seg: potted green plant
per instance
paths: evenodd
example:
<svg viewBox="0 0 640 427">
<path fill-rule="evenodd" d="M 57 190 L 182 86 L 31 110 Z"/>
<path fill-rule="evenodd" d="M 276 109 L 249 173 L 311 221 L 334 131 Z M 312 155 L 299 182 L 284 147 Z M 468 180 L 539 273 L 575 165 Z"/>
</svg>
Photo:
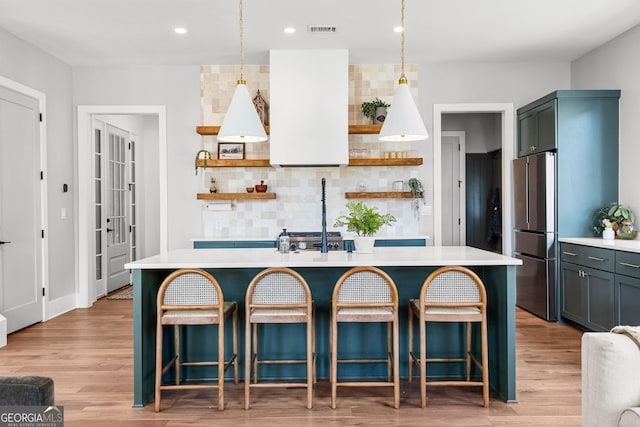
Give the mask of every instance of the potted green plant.
<svg viewBox="0 0 640 427">
<path fill-rule="evenodd" d="M 374 206 L 370 207 L 361 202 L 352 201 L 347 203 L 346 206 L 349 212 L 348 215 L 342 215 L 335 219 L 334 227 L 339 227 L 346 226 L 348 232 L 355 232 L 354 241 L 357 253 L 371 253 L 375 242 L 374 235 L 383 225 L 391 225 L 397 220 L 394 216 L 388 213 L 382 214 L 378 212 L 378 208 Z"/>
<path fill-rule="evenodd" d="M 362 114 L 366 117 L 371 119 L 373 124 L 379 124 L 383 123 L 385 119 L 387 114 L 386 110 L 390 105 L 377 97 L 371 101 L 362 103 L 361 108 Z"/>
<path fill-rule="evenodd" d="M 411 178 L 408 182 L 409 187 L 412 195 L 412 200 L 414 213 L 417 218 L 419 217 L 419 206 L 421 199 L 424 203 L 425 198 L 424 195 L 424 189 L 422 184 L 420 180 L 416 178 Z"/>
<path fill-rule="evenodd" d="M 613 228 L 616 236 L 625 239 L 634 239 L 637 235 L 637 231 L 634 226 L 635 218 L 633 211 L 629 208 L 616 202 L 615 202 L 596 210 L 593 216 L 594 220 L 594 225 L 593 229 L 596 235 L 601 235 L 606 226 Z"/>
</svg>

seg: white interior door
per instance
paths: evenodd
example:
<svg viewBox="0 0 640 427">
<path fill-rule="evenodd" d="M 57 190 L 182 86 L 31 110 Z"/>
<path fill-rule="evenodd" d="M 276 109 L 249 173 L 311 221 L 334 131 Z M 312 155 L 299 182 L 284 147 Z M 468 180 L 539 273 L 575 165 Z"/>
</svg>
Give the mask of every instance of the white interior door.
<svg viewBox="0 0 640 427">
<path fill-rule="evenodd" d="M 107 176 L 106 207 L 106 218 L 107 270 L 108 274 L 107 287 L 107 292 L 111 292 L 129 283 L 129 271 L 123 267 L 130 259 L 130 249 L 128 216 L 129 212 L 129 187 L 127 166 L 128 158 L 129 133 L 110 125 L 106 125 L 107 163 L 106 172 Z"/>
<path fill-rule="evenodd" d="M 442 196 L 442 220 L 441 229 L 443 246 L 457 246 L 466 244 L 465 197 L 465 131 L 443 131 L 441 137 L 441 155 L 442 163 L 441 170 L 442 176 L 441 180 L 442 186 L 441 192 Z"/>
<path fill-rule="evenodd" d="M 40 118 L 39 104 L 38 100 L 0 86 L 0 242 L 0 313 L 7 318 L 7 332 L 10 333 L 35 323 L 42 321 L 43 308 L 41 264 L 42 248 L 41 211 Z"/>
</svg>

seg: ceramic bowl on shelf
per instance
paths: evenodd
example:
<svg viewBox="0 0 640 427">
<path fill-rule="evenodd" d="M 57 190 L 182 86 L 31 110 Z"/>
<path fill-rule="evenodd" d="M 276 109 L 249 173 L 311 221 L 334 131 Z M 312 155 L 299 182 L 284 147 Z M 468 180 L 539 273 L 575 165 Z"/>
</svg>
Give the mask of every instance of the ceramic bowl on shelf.
<svg viewBox="0 0 640 427">
<path fill-rule="evenodd" d="M 254 190 L 254 188 L 252 187 L 246 187 L 247 194 L 248 193 L 252 193 Z"/>
</svg>

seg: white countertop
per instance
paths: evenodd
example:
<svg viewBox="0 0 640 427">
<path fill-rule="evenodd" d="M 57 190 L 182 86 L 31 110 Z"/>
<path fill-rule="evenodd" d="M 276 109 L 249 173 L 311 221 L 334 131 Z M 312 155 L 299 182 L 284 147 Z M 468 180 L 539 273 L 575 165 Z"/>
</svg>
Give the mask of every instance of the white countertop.
<svg viewBox="0 0 640 427">
<path fill-rule="evenodd" d="M 380 267 L 389 266 L 433 266 L 456 265 L 475 266 L 522 265 L 522 260 L 466 246 L 452 247 L 376 247 L 372 254 L 349 253 L 345 251 L 331 251 L 325 255 L 317 251 L 305 251 L 282 254 L 271 248 L 203 249 L 180 249 L 125 264 L 126 269 L 153 269 L 202 268 L 256 268 L 279 267 L 350 267 L 371 265 Z"/>
<path fill-rule="evenodd" d="M 640 253 L 640 240 L 625 240 L 621 239 L 609 240 L 605 240 L 601 238 L 558 238 L 560 242 L 591 246 L 601 248 L 612 249 L 624 251 Z"/>
<path fill-rule="evenodd" d="M 219 236 L 208 236 L 206 237 L 199 237 L 191 238 L 190 241 L 195 242 L 220 241 L 277 241 L 277 236 L 225 236 L 227 237 Z M 430 237 L 423 234 L 405 234 L 401 235 L 376 235 L 375 238 L 381 240 L 400 240 L 421 239 L 425 239 L 428 241 Z M 353 233 L 342 232 L 343 240 L 352 240 L 354 235 Z"/>
</svg>

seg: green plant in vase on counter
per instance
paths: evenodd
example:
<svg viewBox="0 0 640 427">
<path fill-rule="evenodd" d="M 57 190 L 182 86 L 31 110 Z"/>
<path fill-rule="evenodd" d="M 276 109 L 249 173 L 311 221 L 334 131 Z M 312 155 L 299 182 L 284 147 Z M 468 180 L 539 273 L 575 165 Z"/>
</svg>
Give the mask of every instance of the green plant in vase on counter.
<svg viewBox="0 0 640 427">
<path fill-rule="evenodd" d="M 384 214 L 378 213 L 378 208 L 374 206 L 370 207 L 361 202 L 347 202 L 346 206 L 349 212 L 348 215 L 343 215 L 336 218 L 333 227 L 340 227 L 346 226 L 348 232 L 355 232 L 357 236 L 353 238 L 356 248 L 356 252 L 363 253 L 371 253 L 375 240 L 373 236 L 383 225 L 391 225 L 398 220 L 390 213 Z"/>
<path fill-rule="evenodd" d="M 605 227 L 609 226 L 614 229 L 616 236 L 622 239 L 635 239 L 637 236 L 637 230 L 634 224 L 635 222 L 635 216 L 632 210 L 629 208 L 616 202 L 599 209 L 594 213 L 594 225 L 593 229 L 596 235 L 601 235 Z"/>
</svg>

